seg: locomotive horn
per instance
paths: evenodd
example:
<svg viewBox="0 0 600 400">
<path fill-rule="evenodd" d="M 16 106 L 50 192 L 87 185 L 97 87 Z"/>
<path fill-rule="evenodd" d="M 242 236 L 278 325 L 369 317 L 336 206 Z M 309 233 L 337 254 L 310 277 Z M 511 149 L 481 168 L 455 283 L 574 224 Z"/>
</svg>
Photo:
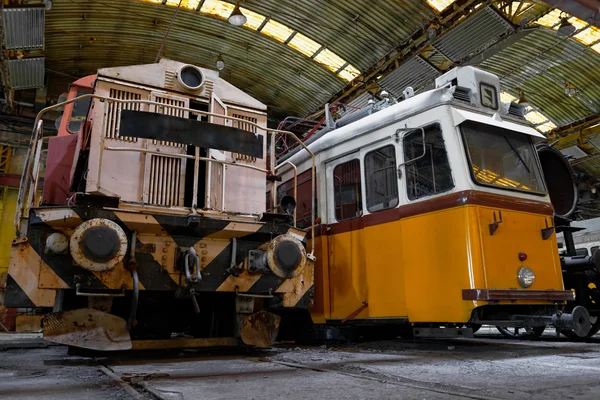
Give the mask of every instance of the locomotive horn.
<svg viewBox="0 0 600 400">
<path fill-rule="evenodd" d="M 579 199 L 577 188 L 575 182 L 575 176 L 573 170 L 568 161 L 560 151 L 554 147 L 547 145 L 539 145 L 537 149 L 541 165 L 551 202 L 555 210 L 555 215 L 562 218 L 567 219 L 574 213 Z"/>
</svg>

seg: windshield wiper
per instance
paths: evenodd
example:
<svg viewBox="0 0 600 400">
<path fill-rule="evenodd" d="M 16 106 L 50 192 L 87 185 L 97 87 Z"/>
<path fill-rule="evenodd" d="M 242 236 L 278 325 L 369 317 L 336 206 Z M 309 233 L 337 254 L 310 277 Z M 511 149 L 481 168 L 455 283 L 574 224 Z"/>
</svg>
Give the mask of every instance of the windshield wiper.
<svg viewBox="0 0 600 400">
<path fill-rule="evenodd" d="M 528 173 L 532 173 L 531 172 L 529 168 L 523 159 L 510 141 L 505 132 L 504 136 L 507 142 L 511 148 L 513 150 L 520 161 L 526 169 Z"/>
</svg>

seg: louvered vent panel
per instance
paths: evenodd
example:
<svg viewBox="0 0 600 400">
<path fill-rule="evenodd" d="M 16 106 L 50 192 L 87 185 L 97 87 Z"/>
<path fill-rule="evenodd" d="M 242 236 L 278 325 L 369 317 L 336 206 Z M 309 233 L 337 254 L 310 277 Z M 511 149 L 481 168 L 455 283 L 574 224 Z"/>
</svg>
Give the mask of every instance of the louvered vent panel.
<svg viewBox="0 0 600 400">
<path fill-rule="evenodd" d="M 128 142 L 137 142 L 139 138 L 127 137 L 123 137 L 119 136 L 119 132 L 121 113 L 122 110 L 134 110 L 138 111 L 141 110 L 141 103 L 128 103 L 108 102 L 107 110 L 107 119 L 105 137 Z M 141 94 L 110 88 L 110 97 L 120 100 L 141 100 Z"/>
<path fill-rule="evenodd" d="M 467 103 L 471 104 L 471 98 L 469 89 L 465 89 L 458 87 L 457 86 L 453 95 L 454 99 Z"/>
<path fill-rule="evenodd" d="M 187 112 L 183 110 L 174 108 L 166 107 L 156 106 L 157 113 L 179 117 L 183 118 L 187 118 Z M 179 107 L 186 108 L 186 102 L 183 100 L 166 97 L 155 96 L 154 101 L 163 104 Z M 153 140 L 153 144 L 157 144 L 181 148 L 185 147 L 185 145 L 177 143 L 164 141 Z"/>
<path fill-rule="evenodd" d="M 183 178 L 181 172 L 181 166 L 182 160 L 175 158 L 155 155 L 151 155 L 151 162 L 149 188 L 149 204 L 165 206 L 182 206 L 182 199 L 180 195 L 182 191 Z"/>
<path fill-rule="evenodd" d="M 251 124 L 257 124 L 258 120 L 256 118 L 248 116 L 236 114 L 232 114 L 231 116 L 237 118 L 242 119 L 249 122 L 244 122 L 232 120 L 233 127 L 254 133 L 257 133 L 257 127 Z M 232 157 L 234 161 L 256 162 L 256 157 L 253 157 L 246 155 L 238 153 L 232 153 Z"/>
</svg>

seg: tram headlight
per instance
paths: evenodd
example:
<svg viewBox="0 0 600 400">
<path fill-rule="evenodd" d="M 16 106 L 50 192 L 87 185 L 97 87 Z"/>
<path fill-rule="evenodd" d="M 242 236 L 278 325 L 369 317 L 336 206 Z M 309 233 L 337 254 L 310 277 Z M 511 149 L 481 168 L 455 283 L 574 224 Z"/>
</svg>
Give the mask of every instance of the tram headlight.
<svg viewBox="0 0 600 400">
<path fill-rule="evenodd" d="M 535 274 L 530 268 L 523 266 L 518 269 L 517 276 L 519 283 L 523 288 L 527 288 L 529 287 L 534 283 L 535 279 Z"/>
</svg>

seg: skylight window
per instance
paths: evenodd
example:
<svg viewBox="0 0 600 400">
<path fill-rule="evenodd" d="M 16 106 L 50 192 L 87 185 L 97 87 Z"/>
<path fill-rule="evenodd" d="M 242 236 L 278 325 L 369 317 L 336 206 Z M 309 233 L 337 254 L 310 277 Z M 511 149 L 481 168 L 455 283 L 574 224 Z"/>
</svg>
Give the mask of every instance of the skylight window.
<svg viewBox="0 0 600 400">
<path fill-rule="evenodd" d="M 271 19 L 266 24 L 260 32 L 273 38 L 281 42 L 285 42 L 290 36 L 293 32 L 293 30 L 287 26 Z"/>
<path fill-rule="evenodd" d="M 242 26 L 249 28 L 253 30 L 257 30 L 262 24 L 264 21 L 266 17 L 260 14 L 246 9 L 242 7 L 240 7 L 240 9 L 247 19 L 247 22 Z"/>
<path fill-rule="evenodd" d="M 309 57 L 312 57 L 316 51 L 320 49 L 322 45 L 304 35 L 298 32 L 292 39 L 289 43 L 289 46 L 295 49 Z"/>
<path fill-rule="evenodd" d="M 314 59 L 318 62 L 322 64 L 329 69 L 334 72 L 336 72 L 346 64 L 346 61 L 337 55 L 329 49 L 323 49 Z"/>
<path fill-rule="evenodd" d="M 181 8 L 183 8 L 191 10 L 195 10 L 200 0 L 182 0 L 181 4 Z M 179 4 L 179 0 L 167 0 L 166 3 L 167 5 L 177 7 Z M 162 3 L 162 0 L 155 0 L 152 2 L 161 3 Z"/>
<path fill-rule="evenodd" d="M 234 8 L 234 4 L 218 0 L 206 0 L 203 4 L 201 10 L 202 13 L 217 16 L 226 20 L 230 15 Z"/>
<path fill-rule="evenodd" d="M 501 92 L 500 94 L 500 98 L 502 103 L 506 103 L 517 100 L 516 97 L 513 96 L 506 92 Z"/>
<path fill-rule="evenodd" d="M 451 4 L 455 2 L 457 0 L 427 0 L 428 5 L 435 9 L 436 11 L 441 12 L 451 5 Z"/>
<path fill-rule="evenodd" d="M 588 46 L 599 41 L 600 41 L 600 29 L 594 26 L 589 26 L 588 28 L 579 33 L 573 36 L 574 38 Z"/>
<path fill-rule="evenodd" d="M 349 65 L 343 69 L 338 75 L 343 79 L 347 81 L 351 81 L 355 79 L 356 77 L 360 75 L 360 71 L 352 65 Z"/>
<path fill-rule="evenodd" d="M 535 125 L 540 124 L 547 121 L 548 119 L 538 111 L 531 111 L 525 115 L 525 118 L 531 123 Z"/>
<path fill-rule="evenodd" d="M 600 54 L 600 43 L 597 44 L 591 47 L 591 49 L 595 51 L 599 54 Z"/>
<path fill-rule="evenodd" d="M 537 20 L 536 19 L 535 23 L 546 27 L 551 28 L 559 24 L 560 22 L 561 11 L 559 9 L 555 9 L 549 13 L 546 14 Z"/>
<path fill-rule="evenodd" d="M 557 126 L 553 123 L 550 121 L 548 121 L 540 125 L 536 126 L 536 129 L 544 133 L 546 133 L 552 130 L 557 128 Z"/>
</svg>

